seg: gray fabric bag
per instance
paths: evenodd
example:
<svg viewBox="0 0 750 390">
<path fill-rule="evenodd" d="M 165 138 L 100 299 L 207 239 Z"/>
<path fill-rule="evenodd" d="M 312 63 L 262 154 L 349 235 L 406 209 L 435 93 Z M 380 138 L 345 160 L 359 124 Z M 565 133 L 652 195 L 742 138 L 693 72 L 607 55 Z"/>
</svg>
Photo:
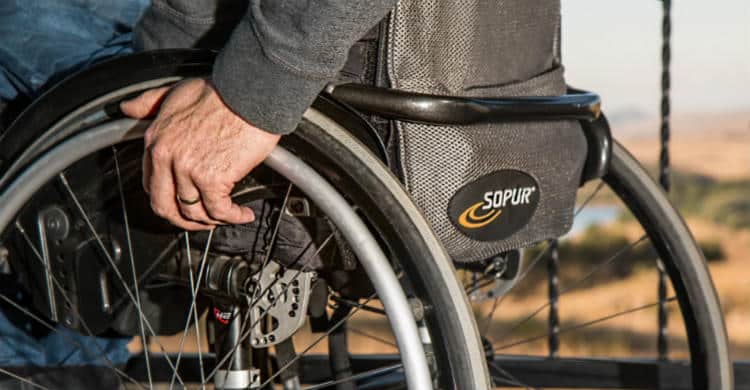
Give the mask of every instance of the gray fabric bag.
<svg viewBox="0 0 750 390">
<path fill-rule="evenodd" d="M 563 234 L 571 227 L 576 193 L 586 155 L 586 141 L 578 123 L 570 120 L 523 122 L 465 126 L 438 126 L 401 122 L 397 122 L 399 163 L 406 186 L 455 261 L 465 262 L 482 260 L 508 250 L 522 247 Z M 553 96 L 565 94 L 566 87 L 560 62 L 560 0 L 405 0 L 398 3 L 390 19 L 387 58 L 388 77 L 393 88 L 414 92 L 471 97 Z"/>
</svg>

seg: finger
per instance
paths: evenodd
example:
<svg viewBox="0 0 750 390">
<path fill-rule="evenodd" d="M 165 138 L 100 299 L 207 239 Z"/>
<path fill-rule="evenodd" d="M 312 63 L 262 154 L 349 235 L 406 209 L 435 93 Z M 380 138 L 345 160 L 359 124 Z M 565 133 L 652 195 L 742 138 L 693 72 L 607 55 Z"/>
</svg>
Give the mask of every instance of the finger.
<svg viewBox="0 0 750 390">
<path fill-rule="evenodd" d="M 182 216 L 189 220 L 209 225 L 217 225 L 222 223 L 209 217 L 200 199 L 201 195 L 199 191 L 188 174 L 184 174 L 185 170 L 181 170 L 176 166 L 173 172 L 176 188 L 176 197 L 179 196 L 177 200 L 179 210 Z M 188 202 L 193 200 L 198 199 L 198 203 L 190 204 L 178 201 L 181 199 Z"/>
<path fill-rule="evenodd" d="M 225 192 L 208 189 L 201 189 L 201 193 L 204 206 L 209 216 L 215 220 L 221 221 L 228 224 L 240 224 L 253 222 L 255 219 L 255 215 L 252 209 L 233 203 L 230 195 L 230 191 Z"/>
<path fill-rule="evenodd" d="M 157 113 L 162 102 L 171 88 L 170 86 L 152 89 L 144 92 L 137 97 L 120 103 L 120 108 L 124 115 L 134 118 L 141 119 L 153 116 Z"/>
<path fill-rule="evenodd" d="M 183 218 L 178 209 L 175 190 L 175 185 L 169 160 L 158 148 L 150 148 L 149 151 L 151 155 L 151 175 L 148 187 L 150 191 L 151 204 L 152 208 L 156 214 L 166 219 L 171 223 L 186 230 L 209 230 L 212 226 L 189 220 Z"/>
</svg>

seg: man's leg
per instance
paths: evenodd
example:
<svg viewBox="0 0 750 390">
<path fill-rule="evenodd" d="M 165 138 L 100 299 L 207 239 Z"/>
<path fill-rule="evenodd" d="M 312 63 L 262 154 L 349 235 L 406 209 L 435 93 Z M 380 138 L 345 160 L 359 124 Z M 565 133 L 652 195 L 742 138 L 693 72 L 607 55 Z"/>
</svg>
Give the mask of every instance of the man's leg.
<svg viewBox="0 0 750 390">
<path fill-rule="evenodd" d="M 119 1 L 101 0 L 84 2 L 64 0 L 53 1 L 31 0 L 2 0 L 0 4 L 0 59 L 0 133 L 4 133 L 6 127 L 27 103 L 41 92 L 51 81 L 98 60 L 127 52 L 132 49 L 129 31 L 147 4 L 147 0 L 127 0 Z M 92 338 L 72 332 L 59 325 L 57 332 L 50 332 L 9 305 L 0 305 L 0 343 L 3 347 L 0 357 L 0 366 L 13 366 L 104 365 L 104 360 L 91 351 L 104 351 L 114 364 L 124 364 L 130 356 L 126 346 L 130 338 Z M 0 274 L 0 294 L 15 300 L 23 307 L 31 308 L 30 301 L 19 301 L 23 296 L 21 287 L 16 282 L 17 274 Z M 69 343 L 71 338 L 84 345 L 90 354 Z M 43 329 L 43 333 L 34 331 L 34 327 Z M 66 370 L 57 370 L 62 376 Z M 0 388 L 6 385 L 0 382 Z"/>
</svg>

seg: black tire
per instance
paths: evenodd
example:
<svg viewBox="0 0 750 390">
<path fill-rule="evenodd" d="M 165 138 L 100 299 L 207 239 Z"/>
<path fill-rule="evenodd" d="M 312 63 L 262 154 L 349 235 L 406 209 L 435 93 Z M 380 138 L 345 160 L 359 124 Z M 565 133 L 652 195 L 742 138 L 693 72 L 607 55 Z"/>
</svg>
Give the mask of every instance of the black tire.
<svg viewBox="0 0 750 390">
<path fill-rule="evenodd" d="M 636 159 L 619 144 L 614 143 L 611 166 L 604 180 L 621 198 L 645 229 L 664 264 L 675 289 L 687 330 L 690 347 L 694 389 L 733 389 L 733 379 L 732 366 L 729 356 L 726 331 L 720 303 L 703 254 L 686 225 L 661 188 L 648 174 Z"/>
<path fill-rule="evenodd" d="M 523 271 L 517 272 L 513 284 L 498 295 L 474 294 L 488 278 L 476 276 L 476 269 L 467 269 L 472 277 L 480 283 L 467 284 L 467 289 L 475 303 L 483 339 L 494 354 L 489 366 L 496 383 L 502 386 L 557 388 L 652 388 L 733 389 L 733 375 L 722 312 L 703 253 L 680 216 L 662 189 L 633 156 L 615 141 L 608 170 L 591 194 L 582 190 L 577 216 L 606 185 L 611 192 L 604 195 L 605 205 L 611 205 L 615 197 L 635 218 L 626 218 L 625 223 L 632 227 L 637 223 L 643 230 L 643 235 L 636 242 L 623 238 L 626 244 L 594 233 L 595 246 L 574 238 L 561 238 L 548 245 L 544 244 L 529 248 L 532 254 Z M 654 301 L 645 305 L 619 304 L 613 296 L 633 294 L 642 298 L 642 293 L 617 288 L 641 288 L 640 284 L 608 289 L 607 283 L 626 280 L 628 274 L 656 276 L 657 259 L 662 263 L 675 294 L 663 301 L 664 307 L 677 301 L 681 317 L 675 314 L 667 318 L 681 319 L 686 338 L 680 334 L 677 341 L 686 343 L 689 360 L 670 361 L 670 355 L 658 356 L 655 333 L 639 333 L 636 327 L 619 324 L 605 330 L 606 322 L 620 316 L 647 309 L 656 309 L 662 302 Z M 583 291 L 578 299 L 607 302 L 607 313 L 599 313 L 593 305 L 574 313 L 595 312 L 594 318 L 576 319 L 562 324 L 561 296 L 578 289 Z M 499 306 L 501 300 L 515 294 L 519 295 L 515 303 L 540 300 L 541 290 L 534 289 L 548 282 L 544 305 L 532 304 L 510 318 L 510 323 L 491 328 L 493 315 L 509 306 Z M 589 330 L 591 339 L 569 341 L 569 346 L 580 346 L 583 352 L 572 350 L 560 352 L 563 336 Z M 625 263 L 622 259 L 637 246 L 641 249 L 641 264 Z M 528 352 L 508 351 L 532 343 L 547 341 L 547 351 L 541 346 L 528 347 Z M 549 311 L 547 323 L 530 324 L 547 307 Z M 645 371 L 634 376 L 626 370 L 629 363 L 640 367 Z M 671 373 L 660 373 L 664 362 L 678 367 Z M 482 302 L 492 302 L 490 314 L 482 315 Z M 638 334 L 647 338 L 648 346 L 636 340 Z M 607 344 L 611 336 L 613 345 L 622 342 L 622 350 Z M 534 266 L 547 260 L 547 270 Z M 495 329 L 505 325 L 499 336 Z M 659 371 L 654 375 L 646 374 L 647 370 Z M 479 292 L 493 292 L 492 287 Z M 545 326 L 542 333 L 535 326 Z M 561 254 L 566 245 L 567 257 Z M 568 281 L 561 283 L 567 272 Z M 631 351 L 629 342 L 636 343 Z"/>
</svg>

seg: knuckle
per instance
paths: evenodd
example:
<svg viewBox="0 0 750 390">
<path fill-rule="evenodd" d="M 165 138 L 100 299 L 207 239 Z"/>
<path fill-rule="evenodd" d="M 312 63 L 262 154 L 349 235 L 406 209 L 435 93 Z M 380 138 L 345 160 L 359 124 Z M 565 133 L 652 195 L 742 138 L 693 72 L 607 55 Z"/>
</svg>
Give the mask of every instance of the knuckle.
<svg viewBox="0 0 750 390">
<path fill-rule="evenodd" d="M 198 173 L 193 175 L 192 176 L 193 180 L 197 187 L 204 190 L 209 190 L 215 187 L 215 179 L 211 175 L 207 175 L 204 173 Z"/>
<path fill-rule="evenodd" d="M 164 162 L 169 160 L 170 154 L 169 149 L 161 144 L 156 144 L 151 149 L 151 157 L 154 162 Z"/>
<path fill-rule="evenodd" d="M 182 207 L 181 209 L 184 216 L 189 219 L 196 221 L 203 219 L 199 212 L 190 209 L 186 207 Z"/>
<path fill-rule="evenodd" d="M 182 157 L 176 157 L 173 162 L 175 170 L 179 172 L 190 172 L 192 168 L 193 165 L 189 158 L 185 158 L 184 156 Z"/>
<path fill-rule="evenodd" d="M 147 140 L 146 145 L 150 145 L 154 138 L 158 132 L 158 124 L 157 120 L 155 120 L 149 125 L 144 133 L 144 140 Z"/>
<path fill-rule="evenodd" d="M 226 210 L 222 208 L 209 208 L 207 205 L 207 211 L 211 218 L 221 220 L 225 220 L 228 216 L 228 214 Z"/>
<path fill-rule="evenodd" d="M 150 127 L 144 134 L 144 141 L 145 145 L 149 145 L 152 143 L 154 135 L 154 132 L 153 132 Z"/>
</svg>

